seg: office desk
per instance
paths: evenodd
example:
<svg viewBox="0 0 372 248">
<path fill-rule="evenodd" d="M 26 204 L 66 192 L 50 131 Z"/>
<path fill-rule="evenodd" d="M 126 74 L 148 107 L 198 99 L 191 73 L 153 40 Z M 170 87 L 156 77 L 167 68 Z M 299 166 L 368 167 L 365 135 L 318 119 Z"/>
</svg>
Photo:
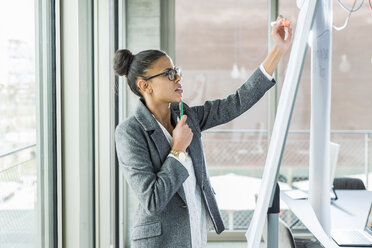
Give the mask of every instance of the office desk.
<svg viewBox="0 0 372 248">
<path fill-rule="evenodd" d="M 370 205 L 372 201 L 372 192 L 363 190 L 337 190 L 338 200 L 332 201 L 331 208 L 331 221 L 332 229 L 363 229 L 367 218 Z M 287 191 L 281 191 L 281 198 L 291 210 L 320 242 L 327 248 L 335 248 L 339 247 L 333 240 L 329 238 L 322 228 L 315 215 L 308 200 L 294 200 L 284 193 Z"/>
</svg>

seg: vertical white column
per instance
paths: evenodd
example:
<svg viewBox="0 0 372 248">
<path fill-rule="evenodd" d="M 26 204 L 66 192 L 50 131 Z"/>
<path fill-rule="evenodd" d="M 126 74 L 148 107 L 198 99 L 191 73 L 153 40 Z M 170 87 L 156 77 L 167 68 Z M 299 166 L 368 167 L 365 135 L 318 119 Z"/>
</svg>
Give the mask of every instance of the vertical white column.
<svg viewBox="0 0 372 248">
<path fill-rule="evenodd" d="M 61 150 L 62 208 L 62 238 L 63 247 L 74 248 L 89 248 L 94 247 L 94 198 L 95 190 L 93 186 L 94 156 L 94 123 L 93 115 L 94 111 L 93 98 L 93 68 L 92 11 L 92 0 L 61 0 L 60 5 L 60 56 L 61 62 L 60 66 L 61 106 Z"/>
<path fill-rule="evenodd" d="M 332 4 L 331 0 L 322 0 L 319 3 L 313 27 L 312 41 L 310 40 L 312 48 L 311 60 L 311 117 L 310 140 L 310 170 L 309 178 L 310 182 L 309 195 L 310 202 L 325 232 L 329 235 L 331 226 L 330 215 L 330 159 L 329 145 L 330 143 L 330 118 L 331 96 L 331 66 L 332 44 Z"/>
</svg>

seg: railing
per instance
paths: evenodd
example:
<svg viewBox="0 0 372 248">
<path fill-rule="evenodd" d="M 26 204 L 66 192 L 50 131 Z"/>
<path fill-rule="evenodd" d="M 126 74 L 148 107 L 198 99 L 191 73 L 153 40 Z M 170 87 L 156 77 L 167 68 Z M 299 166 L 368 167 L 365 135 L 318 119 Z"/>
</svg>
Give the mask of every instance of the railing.
<svg viewBox="0 0 372 248">
<path fill-rule="evenodd" d="M 368 177 L 371 157 L 370 156 L 370 137 L 372 133 L 372 130 L 332 130 L 331 135 L 364 135 L 364 170 L 366 187 L 368 188 L 369 184 L 369 180 Z M 258 134 L 257 139 L 253 140 L 252 144 L 263 143 L 267 142 L 263 135 L 267 135 L 267 130 L 260 130 L 238 129 L 213 129 L 204 132 L 204 133 L 211 134 Z M 36 147 L 36 144 L 30 144 L 10 151 L 5 153 L 0 154 L 0 162 L 5 158 L 31 148 Z M 297 134 L 301 135 L 302 134 L 309 135 L 311 131 L 307 130 L 289 130 L 289 135 Z M 10 165 L 5 168 L 0 166 L 0 173 L 2 173 L 6 170 L 8 170 L 13 167 L 18 166 L 19 162 L 14 165 Z M 220 150 L 219 153 L 224 152 L 223 150 Z M 222 139 L 221 142 L 219 143 L 223 143 Z M 221 144 L 224 146 L 226 144 Z M 5 163 L 0 163 L 1 164 Z"/>
<path fill-rule="evenodd" d="M 16 153 L 27 149 L 29 148 L 36 147 L 36 143 L 28 145 L 18 148 L 17 148 L 8 152 L 6 152 L 2 154 L 0 154 L 0 159 L 2 158 Z"/>
<path fill-rule="evenodd" d="M 369 162 L 370 158 L 369 154 L 370 144 L 369 146 L 370 141 L 370 137 L 372 133 L 372 130 L 332 130 L 330 135 L 334 134 L 351 135 L 362 134 L 364 137 L 364 164 L 366 176 L 369 172 Z M 208 130 L 203 133 L 216 134 L 232 134 L 236 133 L 247 134 L 267 134 L 267 130 L 261 130 L 239 129 L 211 129 L 213 130 Z M 34 144 L 27 145 L 10 151 L 2 154 L 0 154 L 0 159 L 17 153 L 36 146 L 35 142 Z M 289 130 L 288 134 L 310 134 L 310 130 Z M 0 168 L 0 172 L 4 169 Z M 263 139 L 260 136 L 259 139 Z"/>
<path fill-rule="evenodd" d="M 210 175 L 221 175 L 221 168 L 226 164 L 226 169 L 222 174 L 233 171 L 241 174 L 242 170 L 236 168 L 243 168 L 250 171 L 246 175 L 260 176 L 264 167 L 268 147 L 267 138 L 267 130 L 247 130 L 213 129 L 204 132 L 203 138 L 209 171 L 211 169 Z M 355 174 L 355 170 L 361 172 L 360 168 L 364 168 L 365 185 L 368 189 L 368 181 L 369 167 L 371 159 L 370 153 L 372 152 L 370 144 L 370 138 L 372 131 L 368 130 L 333 130 L 331 133 L 331 141 L 341 144 L 340 149 L 338 170 L 348 167 L 343 175 Z M 283 155 L 282 168 L 286 166 L 289 172 L 293 168 L 290 166 L 304 167 L 308 166 L 310 130 L 289 130 L 285 151 Z M 225 223 L 229 223 L 227 228 L 234 231 L 243 230 L 245 231 L 248 227 L 254 210 L 247 210 L 233 211 L 221 209 L 222 216 Z M 291 211 L 283 208 L 281 218 L 289 225 L 296 223 L 293 227 L 296 231 L 303 232 L 305 228 L 301 222 L 296 222 L 297 218 Z M 292 185 L 292 175 L 296 180 L 307 179 L 305 176 L 294 176 L 291 171 L 285 179 L 289 179 L 288 185 Z M 257 167 L 262 170 L 256 174 L 252 173 L 252 170 Z M 309 168 L 305 168 L 300 173 L 304 173 Z M 261 149 L 257 149 L 257 144 L 260 144 Z M 212 170 L 216 170 L 219 172 L 214 174 Z M 253 149 L 261 152 L 251 152 Z M 307 150 L 306 154 L 300 153 Z M 229 157 L 227 160 L 223 157 Z M 251 195 L 251 192 L 246 193 Z"/>
<path fill-rule="evenodd" d="M 331 141 L 345 143 L 341 148 L 344 154 L 340 153 L 342 160 L 338 162 L 342 165 L 342 162 L 350 164 L 356 161 L 356 157 L 358 161 L 363 161 L 365 180 L 366 187 L 368 188 L 369 184 L 368 176 L 371 158 L 370 153 L 371 153 L 370 138 L 372 130 L 331 130 Z M 257 143 L 261 143 L 262 145 L 261 149 L 267 152 L 267 130 L 233 129 L 212 129 L 204 132 L 209 135 L 228 134 L 234 135 L 238 134 L 257 135 L 254 140 L 250 141 L 247 138 L 243 140 L 237 140 L 236 143 L 238 147 L 245 147 L 249 149 L 253 149 L 253 147 L 257 147 Z M 290 150 L 291 143 L 291 139 L 288 138 L 285 151 L 284 162 L 291 160 L 291 155 L 293 159 L 292 163 L 299 165 L 305 161 L 294 160 L 294 153 L 286 150 Z M 230 139 L 225 139 L 225 143 L 216 154 L 230 155 L 235 153 L 237 157 L 239 155 L 233 150 L 237 148 L 230 148 L 232 150 L 225 152 L 221 149 L 230 149 L 229 146 L 233 146 L 233 141 Z M 299 139 L 294 139 L 292 146 L 297 149 L 301 148 L 308 151 L 309 137 Z M 289 130 L 288 137 L 291 137 L 294 135 L 310 135 L 310 130 Z M 266 152 L 262 152 L 262 157 L 252 159 L 252 155 L 248 154 L 246 155 L 245 160 L 249 155 L 251 160 L 259 161 L 258 163 L 264 164 Z M 355 138 L 347 141 L 345 137 L 351 135 Z M 361 148 L 362 148 L 364 158 L 361 160 Z M 359 139 L 355 139 L 356 135 L 360 135 Z M 208 140 L 204 140 L 204 144 L 208 144 Z M 207 159 L 213 161 L 214 156 L 210 156 L 213 158 Z M 209 143 L 214 143 L 217 139 L 216 139 Z M 301 146 L 301 142 L 306 144 Z M 363 142 L 364 148 L 361 147 Z M 222 161 L 219 157 L 217 160 Z M 244 154 L 244 150 L 240 152 Z M 208 158 L 208 151 L 206 155 Z M 237 159 L 241 161 L 241 158 Z"/>
<path fill-rule="evenodd" d="M 0 223 L 0 248 L 3 244 L 7 247 L 27 247 L 33 242 L 36 235 L 38 219 L 36 208 L 37 204 L 37 177 L 36 154 L 35 152 L 36 144 L 30 144 L 10 151 L 5 153 L 0 154 Z"/>
<path fill-rule="evenodd" d="M 35 167 L 34 171 L 36 169 L 35 152 L 33 152 L 25 153 L 26 150 L 31 149 L 36 147 L 36 144 L 34 143 L 11 150 L 11 151 L 0 154 L 0 182 L 12 180 L 16 176 L 15 173 L 19 173 L 18 174 L 22 173 L 22 167 L 26 165 L 26 166 L 30 167 L 29 162 L 33 161 L 34 163 L 30 166 Z M 20 176 L 19 174 L 18 177 Z"/>
<path fill-rule="evenodd" d="M 267 143 L 267 130 L 229 129 L 214 129 L 203 132 L 203 140 L 206 151 L 207 161 L 209 168 L 213 168 L 214 162 L 218 165 L 223 165 L 227 163 L 238 165 L 245 163 L 248 159 L 252 165 L 258 165 L 262 170 L 266 157 L 268 144 Z M 341 157 L 340 164 L 345 166 L 357 160 L 358 170 L 363 167 L 363 172 L 365 176 L 365 182 L 367 187 L 369 186 L 368 177 L 371 160 L 370 154 L 372 151 L 370 143 L 371 130 L 331 130 L 332 141 L 341 143 L 342 153 L 340 152 Z M 287 158 L 283 157 L 283 162 L 291 166 L 295 165 L 304 166 L 308 162 L 307 157 L 309 155 L 300 153 L 308 150 L 310 130 L 289 130 L 285 151 Z M 234 219 L 233 230 L 246 230 L 249 224 L 252 213 L 252 210 L 233 211 Z M 15 177 L 19 177 L 19 168 L 23 167 L 24 163 L 17 163 L 6 167 L 0 168 L 0 183 L 4 180 L 4 176 Z M 0 155 L 0 165 L 4 165 L 1 161 L 10 157 L 21 153 L 28 149 L 36 148 L 36 144 L 31 144 L 13 150 Z M 285 210 L 283 217 L 289 225 L 295 220 L 295 216 L 289 211 Z M 226 223 L 228 223 L 229 213 L 222 210 L 223 217 Z M 302 229 L 301 222 L 296 227 Z M 228 157 L 227 161 L 224 157 Z M 261 176 L 259 174 L 254 176 Z"/>
</svg>

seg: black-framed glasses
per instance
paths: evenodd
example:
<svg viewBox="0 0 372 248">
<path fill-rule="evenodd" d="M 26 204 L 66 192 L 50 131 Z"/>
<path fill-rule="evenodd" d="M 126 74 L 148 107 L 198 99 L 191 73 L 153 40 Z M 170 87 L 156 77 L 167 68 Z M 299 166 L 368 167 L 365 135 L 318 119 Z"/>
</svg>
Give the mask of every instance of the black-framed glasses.
<svg viewBox="0 0 372 248">
<path fill-rule="evenodd" d="M 170 81 L 175 81 L 177 77 L 177 73 L 181 78 L 182 76 L 182 72 L 180 68 L 176 67 L 174 67 L 174 68 L 164 72 L 151 76 L 144 78 L 144 80 L 149 80 L 156 77 L 161 76 L 167 76 Z"/>
</svg>

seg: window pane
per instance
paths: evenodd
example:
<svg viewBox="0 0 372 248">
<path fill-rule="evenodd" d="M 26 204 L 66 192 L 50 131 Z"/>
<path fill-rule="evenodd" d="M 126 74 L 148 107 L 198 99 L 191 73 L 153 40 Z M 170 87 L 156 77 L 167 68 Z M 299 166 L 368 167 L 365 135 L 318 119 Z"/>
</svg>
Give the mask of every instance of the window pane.
<svg viewBox="0 0 372 248">
<path fill-rule="evenodd" d="M 223 98 L 235 92 L 248 78 L 263 61 L 267 54 L 267 31 L 268 14 L 267 1 L 249 1 L 239 0 L 217 1 L 212 0 L 196 1 L 176 0 L 176 59 L 175 64 L 181 67 L 183 71 L 182 86 L 184 90 L 184 101 L 191 106 L 203 104 L 207 100 Z M 259 188 L 261 176 L 267 152 L 267 118 L 267 97 L 265 96 L 252 108 L 238 118 L 224 125 L 216 127 L 215 129 L 229 129 L 228 133 L 216 133 L 213 129 L 203 135 L 203 141 L 209 173 L 224 220 L 227 230 L 247 230 L 255 204 L 254 198 Z M 247 202 L 242 202 L 240 190 L 247 194 Z M 231 186 L 236 189 L 222 191 L 221 185 Z M 229 184 L 229 180 L 242 183 L 238 185 Z M 245 186 L 250 183 L 252 187 L 247 193 Z M 247 129 L 247 132 L 233 132 L 239 129 Z"/>
<path fill-rule="evenodd" d="M 15 0 L 13 1 L 0 1 L 0 120 L 0 224 L 0 247 L 37 247 L 38 228 L 37 205 L 37 169 L 35 156 L 36 150 L 36 128 L 35 123 L 36 117 L 35 94 L 35 33 L 34 0 Z"/>
</svg>

